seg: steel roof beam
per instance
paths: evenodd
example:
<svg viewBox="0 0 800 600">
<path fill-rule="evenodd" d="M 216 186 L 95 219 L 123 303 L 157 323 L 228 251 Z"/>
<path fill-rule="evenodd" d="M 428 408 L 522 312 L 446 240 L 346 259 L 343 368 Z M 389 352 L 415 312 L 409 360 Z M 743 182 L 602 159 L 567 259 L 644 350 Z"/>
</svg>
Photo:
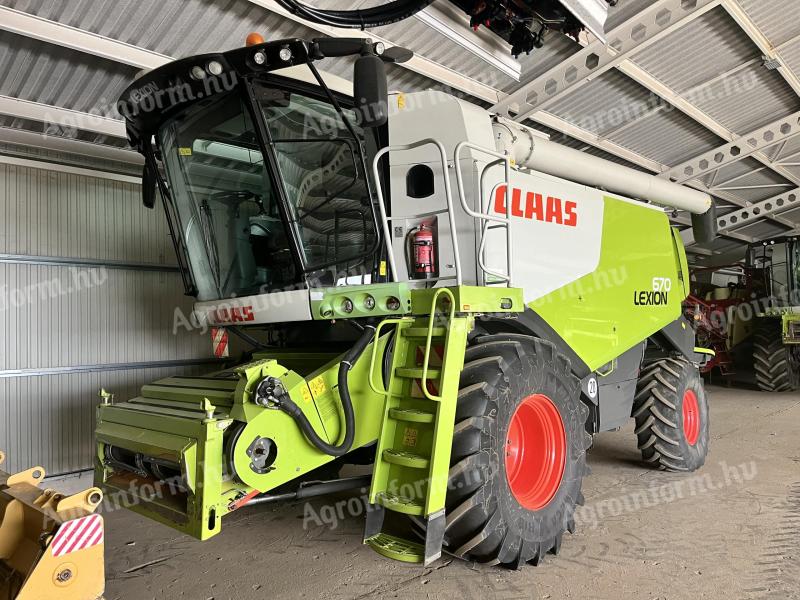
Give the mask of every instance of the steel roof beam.
<svg viewBox="0 0 800 600">
<path fill-rule="evenodd" d="M 659 0 L 607 34 L 608 47 L 601 40 L 596 40 L 546 73 L 517 89 L 492 107 L 494 111 L 521 121 L 542 110 L 565 95 L 626 61 L 628 57 L 659 41 L 677 29 L 708 12 L 720 4 L 723 0 L 698 0 L 691 2 L 684 0 Z"/>
<path fill-rule="evenodd" d="M 777 70 L 788 84 L 799 97 L 800 95 L 800 78 L 787 66 L 780 53 L 780 50 L 773 45 L 739 4 L 734 0 L 723 0 L 722 5 L 727 12 L 746 34 L 764 56 L 768 59 L 776 59 L 781 63 Z M 788 19 L 794 17 L 787 15 Z"/>
<path fill-rule="evenodd" d="M 785 192 L 730 213 L 718 218 L 718 224 L 720 231 L 729 231 L 750 225 L 756 221 L 783 211 L 800 208 L 800 187 Z M 797 227 L 799 223 L 788 220 L 783 224 L 793 228 Z"/>
<path fill-rule="evenodd" d="M 0 142 L 30 147 L 79 156 L 85 156 L 135 165 L 139 168 L 143 163 L 143 157 L 135 151 L 56 135 L 47 135 L 26 130 L 4 127 L 0 127 Z"/>
<path fill-rule="evenodd" d="M 675 182 L 681 183 L 688 180 L 717 170 L 791 138 L 800 134 L 800 111 L 794 113 L 744 135 L 738 137 L 732 141 L 707 152 L 701 154 L 673 167 L 661 174 Z"/>
<path fill-rule="evenodd" d="M 6 7 L 0 6 L 0 29 L 49 43 L 73 49 L 81 52 L 138 68 L 155 68 L 173 60 L 169 57 L 112 39 Z"/>
<path fill-rule="evenodd" d="M 448 2 L 437 2 L 416 13 L 414 17 L 432 29 L 449 39 L 480 59 L 488 65 L 502 72 L 513 79 L 519 82 L 522 71 L 522 67 L 518 60 L 513 58 L 505 41 L 484 28 L 474 31 L 470 30 L 470 20 L 464 13 Z"/>
<path fill-rule="evenodd" d="M 66 130 L 78 129 L 111 137 L 126 139 L 126 130 L 124 121 L 97 114 L 93 114 L 11 97 L 0 95 L 0 114 L 8 115 L 17 118 L 37 121 L 49 126 L 57 126 Z M 42 133 L 47 136 L 47 128 Z"/>
<path fill-rule="evenodd" d="M 400 66 L 483 100 L 494 104 L 499 101 L 502 93 L 493 87 L 458 73 L 453 70 L 423 56 L 415 54 L 409 61 L 400 64 Z M 330 37 L 354 37 L 369 38 L 377 42 L 382 42 L 388 47 L 395 46 L 395 43 L 372 32 L 353 29 L 340 29 L 307 21 L 282 8 L 272 0 L 247 0 L 251 3 Z"/>
</svg>

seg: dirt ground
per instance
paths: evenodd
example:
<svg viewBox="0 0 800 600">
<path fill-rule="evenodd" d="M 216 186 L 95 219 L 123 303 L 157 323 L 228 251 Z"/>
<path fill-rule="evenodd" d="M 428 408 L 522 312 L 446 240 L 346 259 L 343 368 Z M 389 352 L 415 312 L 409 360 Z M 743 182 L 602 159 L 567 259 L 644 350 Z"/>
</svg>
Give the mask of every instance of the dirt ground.
<svg viewBox="0 0 800 600">
<path fill-rule="evenodd" d="M 484 599 L 679 599 L 800 598 L 800 394 L 772 395 L 710 387 L 712 414 L 712 447 L 706 465 L 699 473 L 681 476 L 647 470 L 640 461 L 631 426 L 597 436 L 588 459 L 594 473 L 583 483 L 587 501 L 578 517 L 578 532 L 566 536 L 559 556 L 549 556 L 542 566 L 513 571 L 482 567 L 446 557 L 430 568 L 386 560 L 361 543 L 363 516 L 357 494 L 288 505 L 247 507 L 225 520 L 221 535 L 201 543 L 125 510 L 107 513 L 107 600 L 191 599 L 196 600 L 413 598 Z"/>
</svg>

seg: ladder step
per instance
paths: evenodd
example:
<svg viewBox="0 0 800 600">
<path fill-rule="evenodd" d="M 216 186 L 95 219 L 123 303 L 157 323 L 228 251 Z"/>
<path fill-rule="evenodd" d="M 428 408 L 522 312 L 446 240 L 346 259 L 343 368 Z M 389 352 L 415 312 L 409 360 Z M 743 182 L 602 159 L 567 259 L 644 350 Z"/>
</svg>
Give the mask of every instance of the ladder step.
<svg viewBox="0 0 800 600">
<path fill-rule="evenodd" d="M 410 327 L 402 330 L 402 336 L 410 338 L 427 338 L 428 332 L 428 326 L 424 327 Z M 447 331 L 445 327 L 434 327 L 432 331 L 432 338 L 445 338 Z"/>
<path fill-rule="evenodd" d="M 414 563 L 423 563 L 425 551 L 423 544 L 417 543 L 384 533 L 380 533 L 367 539 L 365 543 L 378 553 L 388 558 L 405 562 Z"/>
<path fill-rule="evenodd" d="M 424 514 L 424 505 L 415 499 L 396 495 L 389 492 L 379 492 L 375 499 L 375 503 L 386 508 L 393 511 L 409 515 L 420 516 Z"/>
<path fill-rule="evenodd" d="M 406 467 L 421 469 L 428 469 L 430 462 L 429 458 L 413 453 L 401 450 L 393 449 L 388 449 L 383 452 L 382 457 L 384 461 Z"/>
<path fill-rule="evenodd" d="M 411 368 L 405 367 L 398 367 L 395 371 L 396 376 L 404 378 L 421 379 L 423 375 L 423 369 L 415 367 Z M 440 376 L 440 369 L 431 369 L 429 368 L 427 372 L 427 380 L 438 379 Z"/>
<path fill-rule="evenodd" d="M 399 421 L 404 421 L 418 423 L 431 423 L 434 421 L 435 417 L 434 413 L 424 411 L 416 409 L 411 409 L 391 408 L 389 411 L 389 417 Z"/>
</svg>

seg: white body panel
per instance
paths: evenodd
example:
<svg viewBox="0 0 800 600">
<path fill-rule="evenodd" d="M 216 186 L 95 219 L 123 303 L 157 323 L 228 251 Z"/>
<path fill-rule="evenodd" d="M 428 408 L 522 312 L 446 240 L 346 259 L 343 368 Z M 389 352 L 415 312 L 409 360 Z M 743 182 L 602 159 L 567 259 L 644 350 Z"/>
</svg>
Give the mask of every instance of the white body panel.
<svg viewBox="0 0 800 600">
<path fill-rule="evenodd" d="M 525 301 L 535 300 L 591 273 L 599 266 L 601 250 L 604 209 L 604 192 L 538 173 L 525 173 L 516 171 L 512 173 L 510 201 L 514 282 L 525 289 Z M 484 256 L 488 267 L 497 272 L 507 273 L 505 228 L 488 231 Z M 490 200 L 489 209 L 491 213 L 505 217 L 508 200 L 504 184 L 490 187 L 488 183 L 484 196 Z M 495 185 L 501 176 L 500 169 L 494 169 L 498 176 L 493 178 Z"/>
<path fill-rule="evenodd" d="M 217 301 L 199 302 L 194 305 L 194 312 L 200 324 L 217 325 L 231 325 L 236 326 L 303 321 L 311 320 L 310 297 L 310 291 L 306 289 L 300 289 Z"/>
</svg>

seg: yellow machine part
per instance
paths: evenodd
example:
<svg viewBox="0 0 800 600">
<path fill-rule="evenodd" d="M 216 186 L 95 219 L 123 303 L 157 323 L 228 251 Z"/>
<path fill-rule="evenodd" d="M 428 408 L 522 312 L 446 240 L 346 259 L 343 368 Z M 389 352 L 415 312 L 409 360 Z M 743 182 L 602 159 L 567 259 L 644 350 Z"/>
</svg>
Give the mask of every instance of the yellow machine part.
<svg viewBox="0 0 800 600">
<path fill-rule="evenodd" d="M 104 518 L 95 512 L 103 497 L 100 489 L 93 488 L 71 496 L 65 496 L 49 489 L 42 490 L 38 486 L 46 474 L 40 466 L 12 475 L 0 469 L 0 600 L 96 600 L 102 597 L 104 590 Z M 0 464 L 4 463 L 5 455 L 0 451 Z"/>
</svg>

